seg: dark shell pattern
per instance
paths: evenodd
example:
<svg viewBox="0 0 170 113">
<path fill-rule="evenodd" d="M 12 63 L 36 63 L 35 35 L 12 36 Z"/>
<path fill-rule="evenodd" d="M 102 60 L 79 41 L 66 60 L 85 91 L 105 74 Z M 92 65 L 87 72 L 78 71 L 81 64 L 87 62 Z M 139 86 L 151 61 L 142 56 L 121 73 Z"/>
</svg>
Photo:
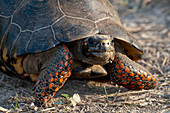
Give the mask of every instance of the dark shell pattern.
<svg viewBox="0 0 170 113">
<path fill-rule="evenodd" d="M 1 44 L 0 42 L 1 58 L 0 63 L 6 67 L 1 66 L 1 68 L 9 67 L 14 68 L 11 65 L 11 61 L 13 65 L 21 63 L 15 63 L 21 61 L 19 58 L 30 53 L 36 53 L 46 51 L 54 47 L 60 43 L 66 43 L 77 40 L 85 38 L 89 36 L 97 34 L 102 34 L 111 35 L 116 38 L 122 40 L 126 43 L 121 46 L 126 45 L 127 51 L 132 51 L 138 54 L 141 50 L 140 46 L 134 38 L 125 30 L 119 17 L 119 16 L 110 2 L 106 0 L 0 0 L 0 36 Z M 21 65 L 17 65 L 19 66 L 14 67 L 21 67 Z"/>
<path fill-rule="evenodd" d="M 0 11 L 0 30 L 1 50 L 7 49 L 7 56 L 12 57 L 16 54 L 18 56 L 28 53 L 33 53 L 45 51 L 56 46 L 61 42 L 69 42 L 81 39 L 86 37 L 92 35 L 99 33 L 107 34 L 123 38 L 129 43 L 135 42 L 130 38 L 132 37 L 127 37 L 128 33 L 123 27 L 119 17 L 117 13 L 110 3 L 104 0 L 1 0 L 0 3 L 1 4 Z"/>
</svg>

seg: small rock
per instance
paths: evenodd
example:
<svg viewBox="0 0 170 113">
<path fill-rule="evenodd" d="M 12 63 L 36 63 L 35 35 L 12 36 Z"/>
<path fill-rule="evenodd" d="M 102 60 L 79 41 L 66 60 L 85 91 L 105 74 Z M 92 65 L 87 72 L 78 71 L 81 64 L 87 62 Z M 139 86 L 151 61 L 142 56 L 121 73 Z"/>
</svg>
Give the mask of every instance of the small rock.
<svg viewBox="0 0 170 113">
<path fill-rule="evenodd" d="M 33 104 L 35 103 L 31 103 L 30 106 L 31 109 L 34 109 L 34 111 L 38 111 L 38 107 Z"/>
<path fill-rule="evenodd" d="M 149 104 L 146 102 L 144 103 L 140 103 L 140 106 L 147 106 Z"/>
</svg>

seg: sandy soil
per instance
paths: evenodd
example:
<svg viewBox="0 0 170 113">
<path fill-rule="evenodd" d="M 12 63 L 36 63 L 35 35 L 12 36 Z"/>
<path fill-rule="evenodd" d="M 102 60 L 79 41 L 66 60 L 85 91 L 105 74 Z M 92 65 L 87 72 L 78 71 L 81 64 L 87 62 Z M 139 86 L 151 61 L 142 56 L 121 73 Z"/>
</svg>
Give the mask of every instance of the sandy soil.
<svg viewBox="0 0 170 113">
<path fill-rule="evenodd" d="M 131 91 L 122 87 L 118 87 L 111 84 L 110 82 L 106 83 L 102 83 L 91 81 L 69 80 L 63 88 L 57 94 L 55 99 L 55 106 L 40 108 L 35 107 L 31 103 L 35 100 L 32 96 L 32 88 L 34 84 L 26 81 L 15 78 L 8 77 L 7 75 L 1 73 L 0 78 L 0 112 L 57 112 L 64 113 L 66 112 L 89 113 L 93 112 L 98 113 L 107 113 L 111 112 L 126 113 L 138 113 L 142 112 L 151 113 L 166 113 L 170 112 L 170 63 L 169 59 L 170 49 L 170 1 L 166 0 L 145 0 L 141 5 L 139 0 L 129 0 L 131 2 L 127 3 L 128 0 L 114 0 L 110 0 L 114 5 L 118 11 L 122 20 L 124 24 L 127 28 L 135 37 L 141 44 L 143 48 L 145 54 L 142 60 L 139 61 L 139 63 L 147 68 L 157 79 L 158 83 L 155 89 L 146 91 L 147 90 L 137 91 Z M 73 94 L 77 94 L 80 96 L 81 102 L 74 106 L 70 101 L 60 94 L 68 94 L 71 98 Z M 107 92 L 107 96 L 106 96 L 104 88 L 105 87 Z"/>
</svg>

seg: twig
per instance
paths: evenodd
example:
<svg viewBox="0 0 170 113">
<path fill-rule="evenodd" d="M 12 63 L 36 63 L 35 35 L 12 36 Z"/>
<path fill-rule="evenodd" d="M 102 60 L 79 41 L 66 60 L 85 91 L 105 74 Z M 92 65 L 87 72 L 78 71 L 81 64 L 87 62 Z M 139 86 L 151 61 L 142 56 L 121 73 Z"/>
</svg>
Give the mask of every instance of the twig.
<svg viewBox="0 0 170 113">
<path fill-rule="evenodd" d="M 84 105 L 80 112 L 80 113 L 84 113 L 83 112 L 85 109 L 85 105 Z"/>
<path fill-rule="evenodd" d="M 130 92 L 119 93 L 118 97 L 119 96 L 131 94 L 140 93 L 153 92 L 156 90 L 143 90 L 141 91 L 128 91 Z M 118 94 L 117 93 L 117 92 L 113 94 L 109 94 L 108 97 L 112 97 Z M 95 98 L 98 99 L 106 97 L 105 95 L 102 96 Z"/>
<path fill-rule="evenodd" d="M 47 111 L 57 109 L 55 107 L 51 107 L 51 108 L 44 109 L 40 111 L 36 112 L 37 113 Z"/>
<path fill-rule="evenodd" d="M 167 59 L 166 55 L 163 61 L 162 65 L 165 65 Z"/>
<path fill-rule="evenodd" d="M 0 80 L 0 82 L 4 82 L 3 81 L 5 77 L 5 75 L 3 74 Z"/>
<path fill-rule="evenodd" d="M 136 104 L 146 103 L 147 102 L 137 101 L 129 101 L 127 102 L 117 102 L 110 104 L 112 105 L 116 105 L 129 104 L 129 105 Z"/>
<path fill-rule="evenodd" d="M 0 106 L 0 111 L 4 112 L 8 112 L 9 110 L 5 108 L 1 107 Z"/>
<path fill-rule="evenodd" d="M 120 92 L 120 89 L 116 94 L 112 102 L 113 104 L 114 102 L 115 101 L 117 97 Z"/>
</svg>

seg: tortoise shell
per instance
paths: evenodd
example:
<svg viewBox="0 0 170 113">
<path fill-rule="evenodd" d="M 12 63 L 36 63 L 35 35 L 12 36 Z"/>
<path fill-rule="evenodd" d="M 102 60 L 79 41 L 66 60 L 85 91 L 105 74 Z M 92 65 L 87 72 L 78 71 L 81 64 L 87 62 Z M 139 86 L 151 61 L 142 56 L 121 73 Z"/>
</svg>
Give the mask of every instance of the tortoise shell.
<svg viewBox="0 0 170 113">
<path fill-rule="evenodd" d="M 102 34 L 111 35 L 117 39 L 120 43 L 122 47 L 124 47 L 128 55 L 135 59 L 135 55 L 142 54 L 141 48 L 137 41 L 135 40 L 123 26 L 119 16 L 110 2 L 106 0 L 0 0 L 0 38 L 1 42 L 0 46 L 1 50 L 1 58 L 6 62 L 11 61 L 11 59 L 31 53 L 43 52 L 55 47 L 57 45 L 61 43 L 71 42 L 73 41 L 82 39 L 92 35 L 98 34 Z"/>
</svg>

